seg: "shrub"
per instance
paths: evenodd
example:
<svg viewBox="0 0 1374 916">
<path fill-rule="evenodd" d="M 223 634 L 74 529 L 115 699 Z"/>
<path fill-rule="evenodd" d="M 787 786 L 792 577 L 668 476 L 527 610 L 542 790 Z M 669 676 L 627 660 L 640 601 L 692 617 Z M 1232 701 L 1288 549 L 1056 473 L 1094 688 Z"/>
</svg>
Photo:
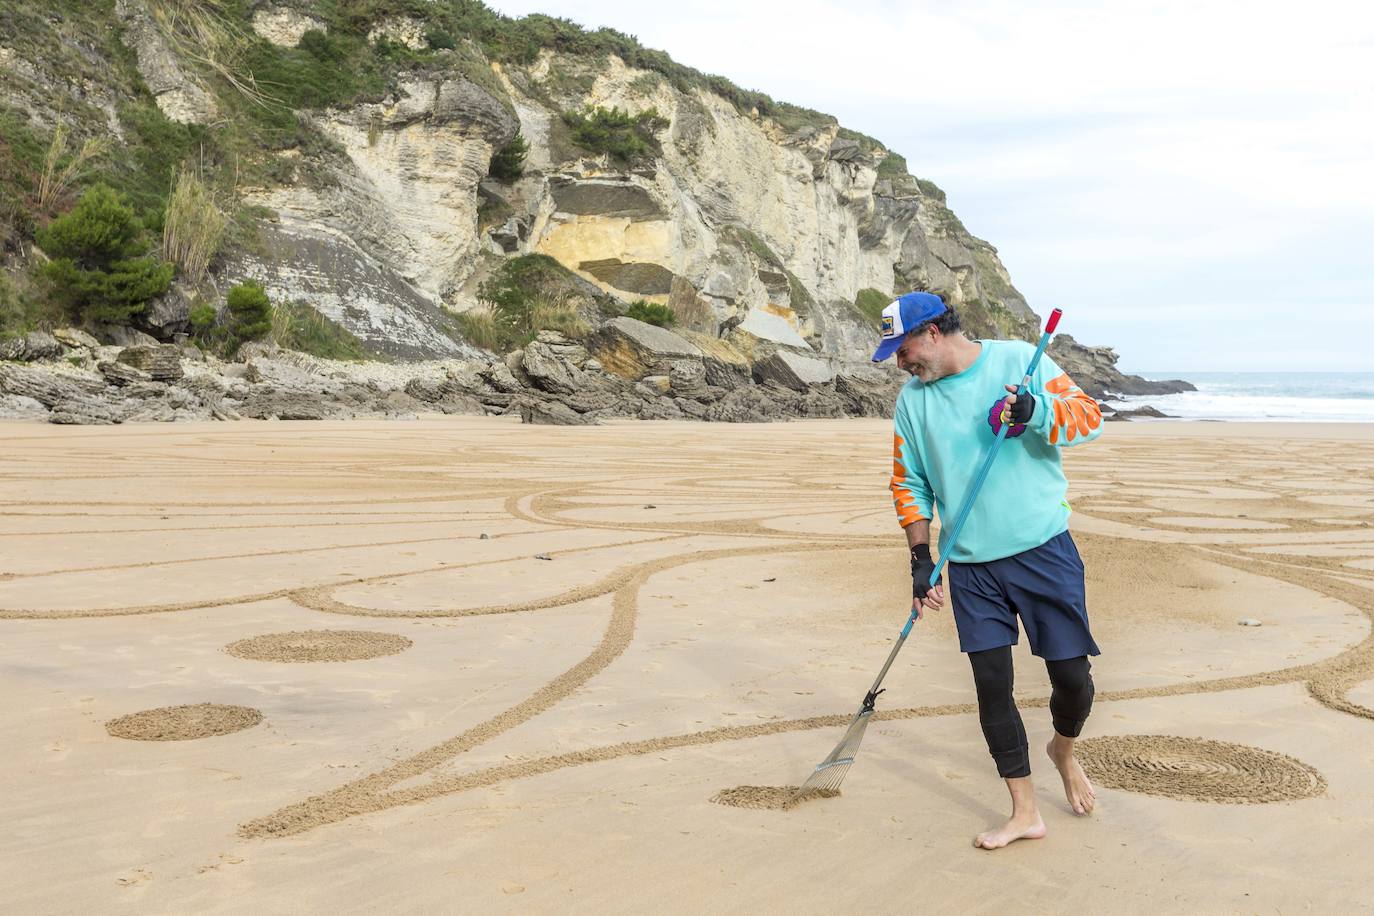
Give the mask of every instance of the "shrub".
<svg viewBox="0 0 1374 916">
<path fill-rule="evenodd" d="M 213 306 L 204 302 L 198 302 L 189 309 L 189 321 L 194 333 L 199 336 L 208 332 L 215 324 L 217 317 L 217 312 Z"/>
<path fill-rule="evenodd" d="M 84 194 L 74 209 L 37 232 L 36 241 L 52 260 L 41 269 L 52 285 L 54 298 L 63 305 L 73 319 L 84 321 L 121 322 L 142 311 L 148 300 L 168 290 L 175 265 L 137 256 L 143 249 L 143 226 L 116 193 L 104 185 L 97 185 Z"/>
<path fill-rule="evenodd" d="M 880 321 L 882 310 L 894 300 L 892 296 L 879 290 L 871 288 L 866 288 L 859 291 L 854 304 L 856 309 L 867 318 L 875 322 Z"/>
<path fill-rule="evenodd" d="M 163 223 L 163 258 L 179 265 L 184 276 L 193 284 L 198 284 L 203 279 L 210 262 L 217 252 L 225 230 L 226 220 L 215 204 L 207 188 L 196 173 L 185 169 L 181 174 L 167 206 Z"/>
<path fill-rule="evenodd" d="M 488 172 L 489 176 L 504 182 L 512 182 L 522 177 L 529 147 L 522 134 L 518 132 L 514 138 L 492 156 Z"/>
<path fill-rule="evenodd" d="M 458 315 L 459 328 L 471 343 L 503 353 L 524 346 L 541 330 L 556 330 L 573 337 L 583 336 L 589 331 L 559 288 L 567 271 L 547 255 L 528 255 L 507 260 L 479 288 L 478 297 L 485 307 Z"/>
<path fill-rule="evenodd" d="M 677 319 L 675 313 L 665 305 L 640 300 L 631 304 L 626 312 L 627 317 L 660 327 L 667 328 L 673 325 Z"/>
<path fill-rule="evenodd" d="M 456 48 L 456 42 L 452 35 L 441 29 L 432 29 L 425 33 L 426 42 L 431 50 L 452 50 Z"/>
<path fill-rule="evenodd" d="M 307 304 L 293 302 L 276 306 L 272 312 L 271 339 L 278 346 L 307 353 L 322 358 L 354 361 L 367 360 L 369 356 L 362 341 L 350 332 Z"/>
<path fill-rule="evenodd" d="M 561 117 L 571 130 L 572 141 L 592 153 L 607 154 L 613 159 L 624 162 L 643 157 L 656 155 L 661 151 L 655 136 L 656 132 L 666 126 L 667 122 L 652 108 L 633 116 L 618 108 L 593 107 L 580 112 L 564 112 Z"/>
<path fill-rule="evenodd" d="M 239 343 L 262 338 L 272 330 L 273 324 L 271 303 L 264 288 L 255 281 L 247 281 L 231 288 L 226 298 L 228 313 L 228 330 L 233 342 L 231 349 L 236 349 Z"/>
</svg>

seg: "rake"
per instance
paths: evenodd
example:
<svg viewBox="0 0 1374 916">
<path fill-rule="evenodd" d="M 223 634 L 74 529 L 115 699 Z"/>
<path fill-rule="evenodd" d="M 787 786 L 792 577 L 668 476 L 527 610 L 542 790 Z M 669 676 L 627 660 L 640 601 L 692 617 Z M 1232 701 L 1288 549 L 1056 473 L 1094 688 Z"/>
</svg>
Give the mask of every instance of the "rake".
<svg viewBox="0 0 1374 916">
<path fill-rule="evenodd" d="M 832 752 L 821 762 L 787 802 L 787 807 L 807 797 L 836 793 L 854 761 L 868 725 L 874 714 L 877 697 L 884 691 L 881 685 L 918 618 L 915 605 L 879 673 L 841 739 Z M 978 493 L 986 479 L 1010 425 L 1003 421 L 959 512 L 944 550 L 929 579 L 928 587 L 934 587 L 970 513 Z M 1036 350 L 1017 389 L 1017 396 L 1024 394 L 1062 314 L 1061 309 L 1054 309 L 1050 314 Z"/>
</svg>

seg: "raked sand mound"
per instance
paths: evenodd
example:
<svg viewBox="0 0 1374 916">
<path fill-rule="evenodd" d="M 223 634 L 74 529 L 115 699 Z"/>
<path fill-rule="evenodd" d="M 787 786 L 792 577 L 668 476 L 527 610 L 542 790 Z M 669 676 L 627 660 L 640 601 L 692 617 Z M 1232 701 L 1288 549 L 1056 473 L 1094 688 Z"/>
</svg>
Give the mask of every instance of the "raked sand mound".
<svg viewBox="0 0 1374 916">
<path fill-rule="evenodd" d="M 264 661 L 297 663 L 346 661 L 376 658 L 404 651 L 413 644 L 409 638 L 389 633 L 352 630 L 315 630 L 265 634 L 237 641 L 227 646 L 225 651 L 236 657 Z"/>
<path fill-rule="evenodd" d="M 264 716 L 257 710 L 242 706 L 202 703 L 145 710 L 116 718 L 106 723 L 105 729 L 111 736 L 140 741 L 183 741 L 224 735 L 249 728 L 261 722 Z"/>
<path fill-rule="evenodd" d="M 408 423 L 264 424 L 86 429 L 10 426 L 0 493 L 1 776 L 10 799 L 0 861 L 25 865 L 6 885 L 15 910 L 183 911 L 307 899 L 313 908 L 502 909 L 605 912 L 799 911 L 836 906 L 835 875 L 863 874 L 866 907 L 909 908 L 916 864 L 925 909 L 1091 910 L 1119 898 L 1156 911 L 1355 910 L 1374 908 L 1374 894 L 1355 880 L 1374 839 L 1374 797 L 1366 786 L 1374 737 L 1374 436 L 1368 426 L 1115 425 L 1101 441 L 1065 452 L 1075 535 L 1087 565 L 1090 609 L 1103 655 L 1093 661 L 1098 703 L 1085 731 L 1083 762 L 1099 781 L 1095 815 L 1072 817 L 1050 763 L 1037 753 L 1032 774 L 1050 837 L 989 856 L 967 842 L 1006 811 L 1005 791 L 984 748 L 969 674 L 948 611 L 926 615 L 894 666 L 842 795 L 778 812 L 847 726 L 904 617 L 911 589 L 888 495 L 891 427 L 868 421 L 725 427 L 662 423 L 556 430 L 474 417 Z M 1049 738 L 1048 678 L 1023 642 L 1016 650 L 1018 695 L 1033 748 Z"/>
</svg>

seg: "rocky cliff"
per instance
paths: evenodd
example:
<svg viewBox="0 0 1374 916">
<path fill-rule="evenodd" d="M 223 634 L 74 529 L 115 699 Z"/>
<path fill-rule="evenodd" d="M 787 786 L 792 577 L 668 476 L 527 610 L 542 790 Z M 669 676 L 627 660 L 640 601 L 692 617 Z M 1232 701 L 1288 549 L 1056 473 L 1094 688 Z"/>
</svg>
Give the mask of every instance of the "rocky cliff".
<svg viewBox="0 0 1374 916">
<path fill-rule="evenodd" d="M 27 3 L 0 15 L 0 102 L 13 129 L 39 139 L 57 123 L 76 136 L 110 136 L 132 159 L 110 174 L 153 196 L 130 171 L 167 172 L 165 146 L 217 173 L 235 228 L 201 287 L 153 304 L 139 324 L 164 342 L 184 339 L 191 304 L 247 278 L 261 282 L 277 301 L 306 303 L 383 356 L 496 362 L 464 336 L 461 315 L 482 309 L 483 285 L 507 259 L 550 255 L 576 279 L 575 304 L 589 336 L 567 365 L 635 384 L 662 377 L 697 399 L 686 368 L 616 358 L 614 321 L 635 302 L 666 306 L 687 348 L 679 357 L 717 375 L 708 387 L 725 391 L 770 380 L 780 387 L 833 386 L 840 375 L 889 387 L 896 379 L 857 370 L 875 344 L 875 312 L 893 296 L 914 288 L 943 291 L 977 336 L 1032 338 L 1039 322 L 989 244 L 968 234 L 934 183 L 912 176 L 900 156 L 827 116 L 780 103 L 682 67 L 614 32 L 585 33 L 558 19 L 506 20 L 472 3 L 357 2 L 328 7 L 301 1 L 191 3 L 202 18 L 187 15 L 182 0 L 119 0 L 113 4 Z M 1125 391 L 1112 354 L 1059 342 L 1057 352 L 1094 392 Z M 539 340 L 502 362 L 538 381 Z M 493 170 L 494 157 L 514 143 L 523 151 L 523 170 Z M 34 257 L 19 226 L 8 231 L 10 262 Z M 588 117 L 622 132 L 629 148 L 598 140 Z M 533 389 L 556 395 L 552 382 Z"/>
</svg>

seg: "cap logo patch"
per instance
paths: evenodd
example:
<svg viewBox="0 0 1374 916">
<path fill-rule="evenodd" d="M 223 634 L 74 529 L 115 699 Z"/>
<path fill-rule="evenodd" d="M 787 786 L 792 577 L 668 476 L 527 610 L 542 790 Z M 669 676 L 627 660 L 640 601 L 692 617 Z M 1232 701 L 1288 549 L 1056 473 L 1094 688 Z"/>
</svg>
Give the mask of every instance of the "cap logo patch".
<svg viewBox="0 0 1374 916">
<path fill-rule="evenodd" d="M 893 316 L 885 315 L 881 318 L 882 337 L 891 337 L 895 333 Z"/>
</svg>

